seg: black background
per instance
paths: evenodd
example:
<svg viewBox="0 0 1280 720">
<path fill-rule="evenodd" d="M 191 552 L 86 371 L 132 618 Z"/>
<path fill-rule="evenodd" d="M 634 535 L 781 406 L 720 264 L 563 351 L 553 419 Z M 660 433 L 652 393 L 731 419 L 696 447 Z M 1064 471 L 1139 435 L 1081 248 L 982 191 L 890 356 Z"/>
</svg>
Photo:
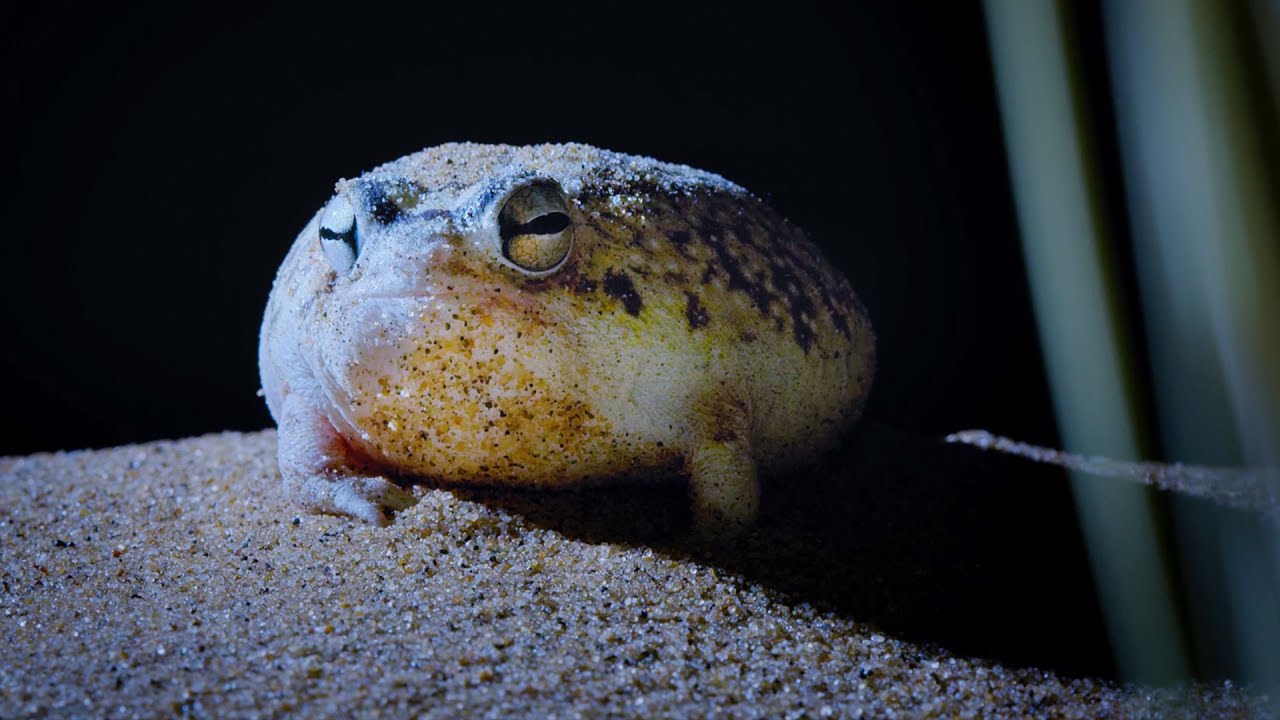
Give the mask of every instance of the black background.
<svg viewBox="0 0 1280 720">
<path fill-rule="evenodd" d="M 422 147 L 455 140 L 516 143 L 573 140 L 710 169 L 761 194 L 808 231 L 853 281 L 877 328 L 880 364 L 867 416 L 930 435 L 976 425 L 1051 444 L 1054 433 L 1022 268 L 981 11 L 976 3 L 913 8 L 904 3 L 757 6 L 426 3 L 396 5 L 317 4 L 266 8 L 172 5 L 128 8 L 70 1 L 47 3 L 1 19 L 5 52 L 1 82 L 6 273 L 0 287 L 0 374 L 6 384 L 0 454 L 92 447 L 271 424 L 257 391 L 256 341 L 261 312 L 276 267 L 301 226 L 328 197 L 333 182 Z"/>
<path fill-rule="evenodd" d="M 677 4 L 317 4 L 264 8 L 173 4 L 123 9 L 79 0 L 1 12 L 0 133 L 5 268 L 0 286 L 0 375 L 4 380 L 0 455 L 103 446 L 271 425 L 257 386 L 256 347 L 260 319 L 274 272 L 297 233 L 330 195 L 334 181 L 427 146 L 457 140 L 522 144 L 573 140 L 712 170 L 757 192 L 812 235 L 853 282 L 877 328 L 879 367 L 867 413 L 869 433 L 851 439 L 851 447 L 919 443 L 960 428 L 981 427 L 1051 445 L 1057 441 L 1023 271 L 981 9 L 977 2 L 927 6 L 888 2 L 778 6 Z M 976 467 L 972 454 L 958 463 L 920 459 L 915 470 L 873 471 L 859 461 L 849 475 L 880 480 L 853 486 L 850 515 L 822 524 L 849 529 L 813 575 L 848 613 L 902 635 L 960 652 L 1085 673 L 1114 673 L 1071 502 L 1060 473 L 1026 477 L 1025 462 Z"/>
</svg>

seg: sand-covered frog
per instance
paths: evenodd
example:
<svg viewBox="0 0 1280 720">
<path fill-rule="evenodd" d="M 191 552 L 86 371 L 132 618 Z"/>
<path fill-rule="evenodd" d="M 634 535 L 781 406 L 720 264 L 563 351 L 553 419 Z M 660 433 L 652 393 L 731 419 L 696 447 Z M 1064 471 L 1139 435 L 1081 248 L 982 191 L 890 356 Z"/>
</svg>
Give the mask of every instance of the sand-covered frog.
<svg viewBox="0 0 1280 720">
<path fill-rule="evenodd" d="M 524 147 L 451 144 L 423 150 L 337 184 L 336 194 L 297 237 L 275 280 L 261 329 L 260 366 L 264 394 L 279 428 L 279 463 L 288 492 L 309 509 L 351 515 L 383 525 L 410 497 L 393 479 L 418 476 L 441 482 L 559 488 L 585 483 L 687 477 L 696 520 L 703 529 L 732 532 L 750 522 L 758 512 L 758 474 L 785 471 L 814 459 L 858 418 L 874 374 L 872 327 L 848 282 L 801 232 L 745 190 L 712 173 L 575 144 Z"/>
</svg>

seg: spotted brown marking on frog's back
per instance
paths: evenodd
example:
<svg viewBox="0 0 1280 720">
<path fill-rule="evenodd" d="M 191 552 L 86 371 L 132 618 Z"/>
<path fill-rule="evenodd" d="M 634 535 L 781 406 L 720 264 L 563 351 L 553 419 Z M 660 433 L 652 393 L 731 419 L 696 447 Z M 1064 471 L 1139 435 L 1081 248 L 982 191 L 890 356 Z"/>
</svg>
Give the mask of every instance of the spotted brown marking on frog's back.
<svg viewBox="0 0 1280 720">
<path fill-rule="evenodd" d="M 850 315 L 859 312 L 848 282 L 828 266 L 820 251 L 797 229 L 744 191 L 721 188 L 696 188 L 650 200 L 643 215 L 631 216 L 618 211 L 619 200 L 631 192 L 654 192 L 654 188 L 635 182 L 617 186 L 596 185 L 591 193 L 577 197 L 589 228 L 603 246 L 595 249 L 612 261 L 593 285 L 618 302 L 633 317 L 642 313 L 646 294 L 680 292 L 689 329 L 699 329 L 718 322 L 745 322 L 751 315 L 715 311 L 722 298 L 741 297 L 754 310 L 751 334 L 764 327 L 788 337 L 807 354 L 823 332 L 835 332 L 847 340 L 850 335 Z"/>
<path fill-rule="evenodd" d="M 603 284 L 603 291 L 611 297 L 621 301 L 627 313 L 633 316 L 638 316 L 643 306 L 643 303 L 629 275 L 624 271 L 620 271 L 610 267 L 606 272 Z"/>
<path fill-rule="evenodd" d="M 701 305 L 701 301 L 699 297 L 696 293 L 687 290 L 685 291 L 686 303 L 686 316 L 690 329 L 697 329 L 706 325 L 709 319 L 706 309 Z"/>
<path fill-rule="evenodd" d="M 848 338 L 848 308 L 836 298 L 852 296 L 847 283 L 830 269 L 815 246 L 799 230 L 756 202 L 728 210 L 720 203 L 708 220 L 695 227 L 695 235 L 710 247 L 720 265 L 707 267 L 708 278 L 726 277 L 728 289 L 746 295 L 763 318 L 771 320 L 780 330 L 789 327 L 794 341 L 807 353 L 821 329 L 819 323 L 825 317 L 840 335 Z M 826 312 L 819 314 L 819 301 Z"/>
</svg>

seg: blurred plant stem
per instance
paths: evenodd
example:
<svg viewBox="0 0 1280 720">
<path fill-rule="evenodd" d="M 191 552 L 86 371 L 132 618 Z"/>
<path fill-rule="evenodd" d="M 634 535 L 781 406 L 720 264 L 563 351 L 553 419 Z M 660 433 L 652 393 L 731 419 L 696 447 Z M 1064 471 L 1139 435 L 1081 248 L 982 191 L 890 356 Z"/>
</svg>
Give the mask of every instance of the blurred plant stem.
<svg viewBox="0 0 1280 720">
<path fill-rule="evenodd" d="M 1059 4 L 1045 0 L 988 0 L 985 5 L 1010 169 L 1029 280 L 1049 382 L 1063 443 L 1069 451 L 1120 458 L 1142 458 L 1144 446 L 1127 339 L 1119 299 L 1088 124 L 1070 39 Z M 1145 682 L 1174 683 L 1188 676 L 1187 656 L 1150 492 L 1146 488 L 1073 473 L 1073 491 L 1117 664 L 1124 677 Z"/>
<path fill-rule="evenodd" d="M 1065 5 L 1048 0 L 988 0 L 985 5 L 1012 180 L 1033 300 L 1063 443 L 1068 450 L 1120 459 L 1148 458 L 1134 377 L 1151 377 L 1160 438 L 1170 461 L 1274 468 L 1280 465 L 1280 254 L 1275 185 L 1277 53 L 1268 44 L 1280 15 L 1273 6 L 1205 0 L 1104 0 L 1102 20 L 1137 283 L 1151 367 L 1134 367 L 1121 299 L 1103 203 L 1103 188 L 1073 31 Z M 1074 491 L 1119 668 L 1126 678 L 1146 682 L 1175 682 L 1191 670 L 1188 640 L 1200 675 L 1238 677 L 1274 690 L 1280 687 L 1280 543 L 1275 516 L 1233 512 L 1191 499 L 1172 498 L 1177 542 L 1164 548 L 1148 496 L 1140 487 L 1105 487 L 1106 481 L 1073 476 Z M 1178 586 L 1161 556 L 1174 549 L 1191 632 L 1184 634 L 1178 621 Z M 1251 38 L 1241 28 L 1263 23 L 1255 38 L 1263 47 L 1251 55 Z M 1264 489 L 1274 506 L 1277 490 L 1272 479 Z"/>
<path fill-rule="evenodd" d="M 1239 3 L 1180 0 L 1137 0 L 1104 4 L 1104 26 L 1110 63 L 1119 140 L 1162 439 L 1169 458 L 1190 462 L 1263 466 L 1280 466 L 1277 443 L 1280 438 L 1280 277 L 1273 179 L 1267 177 L 1262 139 L 1276 128 L 1259 126 L 1250 91 L 1247 43 L 1231 20 L 1248 14 Z M 1173 503 L 1198 661 L 1206 674 L 1232 676 L 1275 687 L 1280 679 L 1280 611 L 1275 520 L 1241 516 L 1188 500 Z"/>
</svg>

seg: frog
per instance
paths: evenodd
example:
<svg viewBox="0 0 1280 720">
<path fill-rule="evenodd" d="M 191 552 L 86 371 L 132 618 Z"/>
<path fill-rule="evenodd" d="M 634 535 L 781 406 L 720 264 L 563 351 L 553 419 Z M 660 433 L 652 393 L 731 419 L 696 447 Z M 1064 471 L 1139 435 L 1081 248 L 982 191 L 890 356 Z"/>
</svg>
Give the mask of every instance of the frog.
<svg viewBox="0 0 1280 720">
<path fill-rule="evenodd" d="M 712 536 L 732 536 L 751 526 L 760 511 L 761 482 L 800 470 L 836 445 L 861 415 L 875 371 L 875 340 L 868 314 L 846 278 L 801 229 L 747 190 L 712 172 L 575 143 L 523 146 L 450 143 L 424 149 L 335 184 L 333 195 L 298 234 L 274 278 L 260 330 L 261 393 L 277 426 L 279 468 L 286 495 L 305 509 L 387 525 L 414 501 L 414 483 L 555 490 L 608 483 L 686 481 L 694 527 Z"/>
</svg>

